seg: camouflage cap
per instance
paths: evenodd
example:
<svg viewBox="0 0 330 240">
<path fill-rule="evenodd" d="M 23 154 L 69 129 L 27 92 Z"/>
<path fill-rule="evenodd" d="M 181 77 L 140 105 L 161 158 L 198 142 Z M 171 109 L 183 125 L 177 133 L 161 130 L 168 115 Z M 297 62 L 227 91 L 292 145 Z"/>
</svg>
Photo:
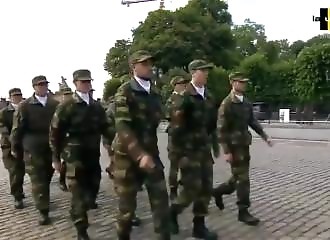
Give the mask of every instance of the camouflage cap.
<svg viewBox="0 0 330 240">
<path fill-rule="evenodd" d="M 32 84 L 33 86 L 37 85 L 41 83 L 50 83 L 48 82 L 46 77 L 42 75 L 41 75 L 34 77 L 32 80 Z"/>
<path fill-rule="evenodd" d="M 91 81 L 93 80 L 91 76 L 91 72 L 87 69 L 80 69 L 73 72 L 73 80 L 76 81 Z"/>
<path fill-rule="evenodd" d="M 9 90 L 9 96 L 13 96 L 22 95 L 21 89 L 19 88 L 13 88 Z"/>
<path fill-rule="evenodd" d="M 150 59 L 153 59 L 153 57 L 150 52 L 144 50 L 140 50 L 135 52 L 129 57 L 129 62 L 130 64 L 134 64 L 144 62 Z"/>
<path fill-rule="evenodd" d="M 229 75 L 229 80 L 232 81 L 246 82 L 250 80 L 249 79 L 244 77 L 244 76 L 245 75 L 240 72 L 234 72 Z"/>
<path fill-rule="evenodd" d="M 190 81 L 182 76 L 175 76 L 177 77 L 173 77 L 170 82 L 171 85 L 174 86 L 178 84 L 184 84 L 189 82 Z"/>
<path fill-rule="evenodd" d="M 69 87 L 64 86 L 64 87 L 61 88 L 60 91 L 62 94 L 67 95 L 72 94 L 72 89 Z"/>
<path fill-rule="evenodd" d="M 211 63 L 208 63 L 204 60 L 193 60 L 193 61 L 189 63 L 188 68 L 189 71 L 205 69 L 211 69 L 215 66 Z"/>
</svg>

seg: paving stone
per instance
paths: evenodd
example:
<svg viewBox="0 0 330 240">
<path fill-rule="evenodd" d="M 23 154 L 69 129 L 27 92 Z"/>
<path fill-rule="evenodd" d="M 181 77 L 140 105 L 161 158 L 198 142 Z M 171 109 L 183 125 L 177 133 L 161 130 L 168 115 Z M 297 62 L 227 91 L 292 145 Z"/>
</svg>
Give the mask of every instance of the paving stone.
<svg viewBox="0 0 330 240">
<path fill-rule="evenodd" d="M 251 212 L 265 221 L 256 227 L 249 227 L 237 221 L 236 194 L 224 197 L 226 209 L 220 213 L 212 199 L 209 210 L 210 214 L 207 219 L 208 226 L 215 231 L 225 240 L 279 240 L 303 240 L 330 239 L 330 203 L 330 194 L 328 190 L 328 179 L 330 179 L 330 164 L 328 160 L 329 146 L 324 144 L 314 144 L 279 141 L 273 148 L 267 148 L 265 144 L 259 140 L 255 140 L 251 148 L 251 195 L 252 203 Z M 1 163 L 0 168 L 0 240 L 68 240 L 75 239 L 76 235 L 69 216 L 70 194 L 61 192 L 57 185 L 58 175 L 54 176 L 51 186 L 51 216 L 54 223 L 50 226 L 41 227 L 37 225 L 37 214 L 32 204 L 30 180 L 26 177 L 24 186 L 26 195 L 25 203 L 27 207 L 23 210 L 15 210 L 8 190 L 7 172 Z M 97 240 L 116 239 L 115 230 L 115 225 L 117 209 L 117 198 L 113 191 L 112 183 L 103 171 L 100 193 L 98 199 L 100 208 L 89 212 L 90 227 L 89 231 L 91 238 Z M 153 227 L 148 200 L 146 192 L 138 193 L 138 203 L 137 214 L 143 219 L 143 225 L 133 230 L 132 239 L 153 239 Z M 191 239 L 191 223 L 192 215 L 190 206 L 180 217 L 179 221 L 182 228 L 180 235 L 173 237 L 174 240 L 185 239 Z M 230 178 L 230 169 L 223 159 L 216 159 L 214 169 L 214 184 L 216 185 Z M 166 149 L 167 137 L 162 132 L 159 136 L 159 144 L 162 158 L 167 174 L 168 166 Z M 101 162 L 104 170 L 109 161 L 102 148 L 102 155 Z"/>
</svg>

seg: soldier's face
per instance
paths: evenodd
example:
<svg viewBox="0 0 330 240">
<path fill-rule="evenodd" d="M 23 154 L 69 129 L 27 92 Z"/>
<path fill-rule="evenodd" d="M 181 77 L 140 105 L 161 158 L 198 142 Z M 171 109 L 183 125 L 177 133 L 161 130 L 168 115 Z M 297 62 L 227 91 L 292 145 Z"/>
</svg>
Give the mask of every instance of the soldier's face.
<svg viewBox="0 0 330 240">
<path fill-rule="evenodd" d="M 147 78 L 151 78 L 153 74 L 153 69 L 152 71 L 153 65 L 153 64 L 151 60 L 148 60 L 140 63 L 136 63 L 134 66 L 134 72 L 138 77 Z"/>
<path fill-rule="evenodd" d="M 247 87 L 247 82 L 239 81 L 234 81 L 233 83 L 233 87 L 235 91 L 240 92 L 245 92 Z"/>
<path fill-rule="evenodd" d="M 187 85 L 188 84 L 176 84 L 175 87 L 175 91 L 177 92 L 181 92 L 185 90 Z"/>
<path fill-rule="evenodd" d="M 208 69 L 198 69 L 200 70 L 196 70 L 193 74 L 193 79 L 195 83 L 201 86 L 202 86 L 206 85 L 209 71 Z"/>
<path fill-rule="evenodd" d="M 48 92 L 48 82 L 41 82 L 37 84 L 36 84 L 33 86 L 36 94 L 40 96 L 46 96 Z"/>
<path fill-rule="evenodd" d="M 78 80 L 74 82 L 76 87 L 77 91 L 84 93 L 89 93 L 91 88 L 91 80 L 86 80 L 82 81 Z"/>
<path fill-rule="evenodd" d="M 16 95 L 11 95 L 10 97 L 10 101 L 15 104 L 17 104 L 21 102 L 22 100 L 22 94 L 14 94 Z"/>
</svg>

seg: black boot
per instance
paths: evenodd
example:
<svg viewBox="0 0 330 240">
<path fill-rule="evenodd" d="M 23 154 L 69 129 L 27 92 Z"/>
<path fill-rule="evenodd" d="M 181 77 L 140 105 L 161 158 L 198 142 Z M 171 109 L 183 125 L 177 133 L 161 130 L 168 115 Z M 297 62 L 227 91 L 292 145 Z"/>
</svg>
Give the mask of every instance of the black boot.
<svg viewBox="0 0 330 240">
<path fill-rule="evenodd" d="M 178 194 L 177 193 L 177 187 L 171 187 L 170 190 L 170 199 L 172 202 L 176 199 Z"/>
<path fill-rule="evenodd" d="M 128 234 L 119 234 L 118 236 L 118 240 L 130 240 L 130 235 Z"/>
<path fill-rule="evenodd" d="M 170 224 L 171 232 L 174 236 L 175 235 L 179 233 L 179 226 L 177 218 L 178 218 L 178 213 L 173 204 L 170 209 Z"/>
<path fill-rule="evenodd" d="M 141 219 L 135 215 L 134 216 L 132 220 L 132 226 L 133 226 L 137 227 L 141 225 Z"/>
<path fill-rule="evenodd" d="M 87 230 L 87 228 L 85 227 L 79 226 L 81 225 L 76 225 L 77 233 L 77 240 L 90 240 Z"/>
<path fill-rule="evenodd" d="M 216 233 L 209 231 L 207 227 L 205 225 L 205 218 L 203 217 L 194 217 L 193 222 L 193 237 L 196 238 L 208 240 L 217 240 L 218 238 Z"/>
<path fill-rule="evenodd" d="M 98 204 L 94 201 L 92 202 L 90 202 L 88 206 L 89 211 L 90 210 L 93 210 L 98 208 Z"/>
<path fill-rule="evenodd" d="M 51 222 L 49 216 L 49 211 L 47 210 L 40 210 L 39 215 L 39 219 L 38 221 L 39 225 L 49 225 Z"/>
<path fill-rule="evenodd" d="M 241 209 L 240 211 L 239 209 L 238 219 L 239 221 L 244 223 L 250 226 L 255 226 L 259 224 L 260 220 L 257 218 L 251 215 L 247 209 Z"/>
<path fill-rule="evenodd" d="M 220 194 L 213 194 L 213 198 L 214 196 L 216 206 L 220 209 L 218 210 L 222 210 L 220 211 L 224 210 L 225 206 L 224 205 L 222 196 L 224 195 Z"/>
<path fill-rule="evenodd" d="M 21 199 L 15 199 L 15 201 L 14 205 L 15 209 L 23 209 L 24 207 L 23 200 Z"/>
</svg>

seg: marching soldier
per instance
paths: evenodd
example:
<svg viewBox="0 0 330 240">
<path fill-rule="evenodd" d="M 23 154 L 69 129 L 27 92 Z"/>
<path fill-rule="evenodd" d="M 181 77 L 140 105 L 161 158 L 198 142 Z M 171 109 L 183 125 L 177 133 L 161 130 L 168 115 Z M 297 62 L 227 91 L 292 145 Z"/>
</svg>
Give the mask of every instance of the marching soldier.
<svg viewBox="0 0 330 240">
<path fill-rule="evenodd" d="M 176 200 L 171 206 L 171 214 L 172 230 L 173 234 L 178 234 L 179 228 L 177 218 L 180 213 L 193 202 L 193 237 L 197 238 L 210 240 L 217 239 L 217 234 L 208 230 L 205 224 L 205 217 L 208 212 L 208 207 L 212 192 L 213 184 L 213 160 L 211 152 L 211 136 L 216 132 L 216 122 L 217 114 L 214 100 L 205 87 L 207 81 L 208 71 L 214 66 L 203 60 L 194 60 L 188 66 L 189 70 L 192 75 L 192 80 L 187 86 L 185 91 L 173 102 L 171 107 L 173 112 L 171 119 L 171 126 L 168 133 L 171 135 L 173 144 L 181 149 L 183 154 L 180 159 L 179 163 L 183 188 Z"/>
<path fill-rule="evenodd" d="M 53 118 L 50 129 L 50 144 L 53 154 L 53 163 L 54 167 L 58 172 L 60 169 L 60 164 L 61 152 L 63 158 L 66 163 L 66 177 L 68 188 L 72 195 L 70 212 L 71 218 L 75 225 L 78 235 L 78 239 L 83 240 L 90 239 L 87 232 L 88 224 L 88 220 L 87 211 L 93 207 L 99 188 L 101 176 L 101 168 L 99 160 L 100 156 L 100 145 L 101 133 L 106 138 L 112 139 L 115 132 L 114 127 L 110 125 L 105 112 L 101 104 L 92 99 L 89 93 L 92 79 L 90 70 L 82 69 L 73 72 L 73 80 L 76 87 L 76 90 L 71 99 L 63 102 L 58 106 Z"/>
<path fill-rule="evenodd" d="M 17 111 L 15 111 L 13 119 L 13 126 L 11 134 L 11 147 L 13 157 L 19 157 L 21 145 L 23 146 L 24 152 L 24 158 L 26 170 L 30 177 L 32 186 L 32 194 L 36 208 L 40 212 L 39 225 L 46 225 L 50 223 L 49 214 L 49 201 L 50 196 L 49 187 L 54 171 L 52 164 L 52 155 L 49 146 L 49 130 L 50 122 L 58 104 L 53 98 L 48 96 L 48 82 L 45 76 L 40 75 L 33 78 L 32 83 L 35 92 L 32 96 L 22 102 L 18 107 Z"/>
<path fill-rule="evenodd" d="M 170 198 L 172 201 L 176 199 L 177 195 L 177 191 L 179 183 L 178 179 L 179 163 L 181 150 L 180 150 L 179 146 L 175 146 L 172 142 L 172 140 L 170 134 L 168 136 L 168 157 L 170 161 L 169 177 L 168 182 L 169 180 L 170 192 Z M 180 98 L 180 93 L 182 93 L 185 89 L 188 82 L 190 81 L 181 76 L 176 76 L 171 80 L 171 84 L 174 88 L 174 90 L 172 94 L 168 100 L 166 104 L 167 112 L 166 110 L 167 118 L 169 121 L 169 125 L 167 130 L 168 134 L 170 132 L 169 128 L 171 127 L 171 116 L 173 113 L 171 110 L 171 106 L 173 101 L 176 101 L 177 98 Z"/>
<path fill-rule="evenodd" d="M 19 104 L 22 100 L 22 94 L 21 89 L 17 88 L 9 89 L 10 104 L 6 107 L 0 110 L 0 126 L 1 142 L 1 146 L 3 161 L 5 167 L 8 171 L 9 175 L 10 191 L 12 196 L 14 197 L 15 203 L 14 205 L 16 209 L 24 209 L 23 201 L 24 195 L 23 191 L 23 187 L 25 171 L 25 167 L 23 159 L 23 150 L 21 146 L 18 149 L 17 153 L 17 158 L 11 155 L 11 146 L 9 137 L 10 135 L 13 123 L 13 115 Z"/>
<path fill-rule="evenodd" d="M 236 189 L 237 193 L 237 203 L 239 211 L 238 220 L 247 224 L 255 226 L 259 223 L 259 219 L 251 215 L 248 210 L 250 206 L 250 183 L 249 176 L 250 156 L 249 147 L 252 141 L 252 136 L 248 129 L 249 126 L 266 141 L 269 146 L 272 146 L 272 142 L 254 116 L 252 104 L 248 101 L 244 95 L 248 80 L 240 72 L 235 72 L 229 76 L 232 87 L 232 91 L 230 93 L 223 101 L 219 109 L 218 126 L 218 132 L 221 145 L 224 152 L 224 157 L 226 161 L 230 163 L 232 175 L 228 181 L 215 188 L 213 194 L 216 200 L 216 204 L 220 210 L 224 210 L 222 195 L 227 194 L 232 194 Z"/>
<path fill-rule="evenodd" d="M 68 191 L 66 183 L 66 164 L 64 160 L 62 158 L 61 160 L 61 165 L 59 181 L 59 186 L 62 191 Z M 62 98 L 61 101 L 66 101 L 72 98 L 72 90 L 67 84 L 65 81 L 65 79 L 64 78 L 62 84 L 60 84 L 60 93 L 62 94 Z"/>
<path fill-rule="evenodd" d="M 168 198 L 163 168 L 164 168 L 159 156 L 159 151 L 157 143 L 157 130 L 162 115 L 161 98 L 154 88 L 154 86 L 151 82 L 152 72 L 152 56 L 147 51 L 141 50 L 131 54 L 129 62 L 133 72 L 133 78 L 120 86 L 115 97 L 115 122 L 117 134 L 114 143 L 114 156 L 113 171 L 115 190 L 119 198 L 119 210 L 117 226 L 118 240 L 125 240 L 130 239 L 130 234 L 132 226 L 132 219 L 134 216 L 136 208 L 136 195 L 143 181 L 148 192 L 154 223 L 154 230 L 158 240 L 170 240 Z"/>
</svg>

